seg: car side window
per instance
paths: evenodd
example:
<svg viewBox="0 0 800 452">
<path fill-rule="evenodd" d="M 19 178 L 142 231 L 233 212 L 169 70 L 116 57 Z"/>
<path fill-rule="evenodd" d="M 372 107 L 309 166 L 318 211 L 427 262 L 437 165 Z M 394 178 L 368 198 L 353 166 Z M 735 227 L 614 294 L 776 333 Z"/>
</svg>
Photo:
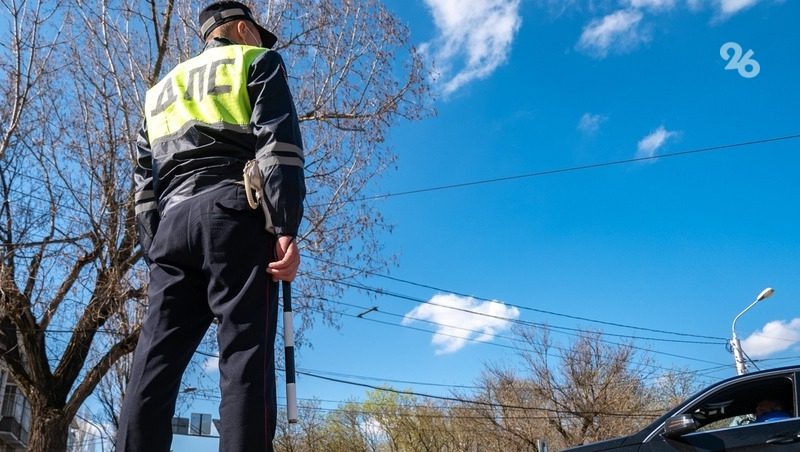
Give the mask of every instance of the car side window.
<svg viewBox="0 0 800 452">
<path fill-rule="evenodd" d="M 737 383 L 719 390 L 705 397 L 688 408 L 685 413 L 690 414 L 700 426 L 698 432 L 709 431 L 765 422 L 772 422 L 797 417 L 797 409 L 795 405 L 794 380 L 793 374 L 773 376 Z"/>
</svg>

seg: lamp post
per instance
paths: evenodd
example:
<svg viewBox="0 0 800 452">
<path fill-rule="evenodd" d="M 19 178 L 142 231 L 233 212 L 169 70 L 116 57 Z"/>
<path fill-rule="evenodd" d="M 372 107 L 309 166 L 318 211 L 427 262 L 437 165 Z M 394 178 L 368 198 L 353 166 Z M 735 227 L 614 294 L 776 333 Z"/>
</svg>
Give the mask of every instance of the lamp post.
<svg viewBox="0 0 800 452">
<path fill-rule="evenodd" d="M 767 288 L 761 291 L 754 301 L 736 316 L 732 324 L 732 338 L 730 342 L 732 347 L 737 371 L 738 376 L 747 373 L 747 368 L 740 342 L 737 336 L 735 328 L 736 323 L 741 316 L 755 305 L 758 303 L 774 294 L 774 288 Z"/>
</svg>

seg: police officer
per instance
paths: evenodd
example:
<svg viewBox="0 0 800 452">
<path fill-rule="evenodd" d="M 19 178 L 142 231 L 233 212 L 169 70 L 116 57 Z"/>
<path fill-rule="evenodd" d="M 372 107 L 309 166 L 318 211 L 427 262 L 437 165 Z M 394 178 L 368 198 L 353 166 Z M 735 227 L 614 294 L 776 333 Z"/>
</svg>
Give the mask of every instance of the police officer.
<svg viewBox="0 0 800 452">
<path fill-rule="evenodd" d="M 135 209 L 139 238 L 150 272 L 148 313 L 143 323 L 119 423 L 117 451 L 169 452 L 172 437 L 171 422 L 183 372 L 213 319 L 218 319 L 220 390 L 220 451 L 271 451 L 277 415 L 274 360 L 274 344 L 277 322 L 277 281 L 294 279 L 300 261 L 295 239 L 302 216 L 305 191 L 302 143 L 298 121 L 281 56 L 271 49 L 277 37 L 256 23 L 248 6 L 233 1 L 212 3 L 200 12 L 201 32 L 206 43 L 203 53 L 178 65 L 146 94 L 144 124 L 138 138 L 135 172 Z M 264 210 L 249 207 L 242 181 L 243 167 L 254 158 L 263 176 Z"/>
</svg>

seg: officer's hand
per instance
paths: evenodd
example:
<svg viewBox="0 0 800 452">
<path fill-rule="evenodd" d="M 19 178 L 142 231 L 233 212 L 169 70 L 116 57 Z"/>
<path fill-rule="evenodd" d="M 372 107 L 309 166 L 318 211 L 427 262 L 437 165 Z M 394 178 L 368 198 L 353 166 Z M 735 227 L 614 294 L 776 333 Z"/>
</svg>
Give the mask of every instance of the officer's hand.
<svg viewBox="0 0 800 452">
<path fill-rule="evenodd" d="M 299 251 L 293 237 L 286 236 L 282 236 L 277 239 L 275 248 L 276 252 L 277 261 L 268 264 L 267 272 L 271 274 L 274 281 L 293 281 L 296 276 L 300 261 L 300 256 Z"/>
</svg>

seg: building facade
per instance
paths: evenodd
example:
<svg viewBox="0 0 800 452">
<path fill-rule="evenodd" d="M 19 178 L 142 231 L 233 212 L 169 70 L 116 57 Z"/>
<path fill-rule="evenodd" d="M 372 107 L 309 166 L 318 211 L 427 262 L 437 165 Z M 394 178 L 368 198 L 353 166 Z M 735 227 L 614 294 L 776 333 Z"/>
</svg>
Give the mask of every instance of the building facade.
<svg viewBox="0 0 800 452">
<path fill-rule="evenodd" d="M 18 452 L 26 450 L 29 435 L 31 414 L 30 406 L 28 401 L 11 378 L 4 364 L 0 361 L 0 452 Z"/>
</svg>

